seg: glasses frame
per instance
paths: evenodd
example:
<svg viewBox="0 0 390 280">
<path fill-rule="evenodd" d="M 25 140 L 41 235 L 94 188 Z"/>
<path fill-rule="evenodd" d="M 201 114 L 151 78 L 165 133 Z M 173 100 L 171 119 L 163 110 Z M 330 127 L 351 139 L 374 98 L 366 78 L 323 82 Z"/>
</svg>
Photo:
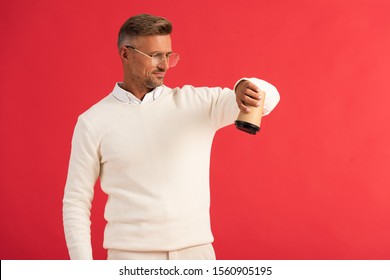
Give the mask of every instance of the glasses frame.
<svg viewBox="0 0 390 280">
<path fill-rule="evenodd" d="M 125 45 L 126 48 L 131 49 L 147 57 L 151 58 L 152 64 L 154 66 L 160 65 L 163 61 L 163 56 L 168 63 L 169 67 L 175 67 L 180 59 L 180 58 L 179 54 L 173 52 L 167 53 L 164 56 L 164 53 L 158 52 L 155 53 L 151 55 L 145 53 L 134 47 L 129 45 Z M 177 60 L 175 64 L 174 65 L 170 65 L 170 61 L 169 58 L 173 55 L 177 56 Z"/>
</svg>

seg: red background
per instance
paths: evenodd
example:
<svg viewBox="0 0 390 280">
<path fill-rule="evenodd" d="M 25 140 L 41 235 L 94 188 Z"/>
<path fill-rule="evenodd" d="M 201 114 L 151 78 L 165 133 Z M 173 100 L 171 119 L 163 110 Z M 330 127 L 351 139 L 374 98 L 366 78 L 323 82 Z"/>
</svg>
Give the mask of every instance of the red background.
<svg viewBox="0 0 390 280">
<path fill-rule="evenodd" d="M 68 259 L 62 226 L 62 200 L 73 130 L 78 115 L 110 92 L 116 81 L 122 80 L 122 70 L 116 47 L 116 38 L 119 27 L 129 16 L 145 12 L 165 16 L 174 23 L 173 49 L 181 54 L 180 64 L 169 72 L 165 83 L 170 86 L 180 86 L 185 84 L 230 87 L 242 76 L 256 76 L 273 83 L 281 93 L 281 102 L 272 114 L 263 120 L 261 133 L 256 136 L 247 135 L 230 126 L 219 131 L 215 138 L 211 161 L 212 223 L 218 259 L 390 259 L 390 133 L 389 126 L 390 58 L 390 4 L 387 0 L 256 1 L 104 1 L 96 2 L 76 0 L 63 1 L 33 0 L 2 1 L 0 5 L 0 122 L 1 128 L 0 147 L 1 157 L 0 180 L 0 259 Z M 92 215 L 92 226 L 94 258 L 104 259 L 106 254 L 102 246 L 104 194 L 97 188 Z"/>
</svg>

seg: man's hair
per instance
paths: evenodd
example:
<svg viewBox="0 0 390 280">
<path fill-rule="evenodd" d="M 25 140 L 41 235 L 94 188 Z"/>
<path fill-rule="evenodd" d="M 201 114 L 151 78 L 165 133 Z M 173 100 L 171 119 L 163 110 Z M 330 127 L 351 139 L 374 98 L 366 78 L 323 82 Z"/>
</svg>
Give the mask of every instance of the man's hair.
<svg viewBox="0 0 390 280">
<path fill-rule="evenodd" d="M 136 38 L 139 36 L 168 35 L 172 32 L 172 26 L 171 22 L 166 19 L 162 17 L 155 16 L 148 14 L 140 14 L 131 17 L 122 25 L 119 31 L 118 38 L 118 48 L 121 47 L 125 40 L 131 40 Z"/>
</svg>

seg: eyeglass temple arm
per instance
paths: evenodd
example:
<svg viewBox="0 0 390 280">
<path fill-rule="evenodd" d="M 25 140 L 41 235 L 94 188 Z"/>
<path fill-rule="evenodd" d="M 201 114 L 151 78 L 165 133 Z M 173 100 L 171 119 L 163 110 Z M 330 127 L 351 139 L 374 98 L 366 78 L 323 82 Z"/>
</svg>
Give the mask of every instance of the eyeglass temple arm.
<svg viewBox="0 0 390 280">
<path fill-rule="evenodd" d="M 124 47 L 129 48 L 130 48 L 141 54 L 150 58 L 152 57 L 152 56 L 142 52 L 142 51 L 139 50 L 132 46 L 129 45 Z"/>
</svg>

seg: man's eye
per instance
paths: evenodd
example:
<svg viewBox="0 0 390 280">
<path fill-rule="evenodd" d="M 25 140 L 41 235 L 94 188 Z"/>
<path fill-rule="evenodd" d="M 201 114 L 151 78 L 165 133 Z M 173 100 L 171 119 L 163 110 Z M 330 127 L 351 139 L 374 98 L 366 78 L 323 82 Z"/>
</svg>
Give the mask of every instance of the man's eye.
<svg viewBox="0 0 390 280">
<path fill-rule="evenodd" d="M 164 57 L 168 58 L 170 57 L 172 53 L 165 53 L 167 54 L 161 53 L 156 53 L 151 56 L 159 59 L 163 59 Z"/>
<path fill-rule="evenodd" d="M 153 54 L 153 57 L 160 59 L 161 59 L 165 56 L 164 55 L 163 53 L 157 53 Z"/>
</svg>

